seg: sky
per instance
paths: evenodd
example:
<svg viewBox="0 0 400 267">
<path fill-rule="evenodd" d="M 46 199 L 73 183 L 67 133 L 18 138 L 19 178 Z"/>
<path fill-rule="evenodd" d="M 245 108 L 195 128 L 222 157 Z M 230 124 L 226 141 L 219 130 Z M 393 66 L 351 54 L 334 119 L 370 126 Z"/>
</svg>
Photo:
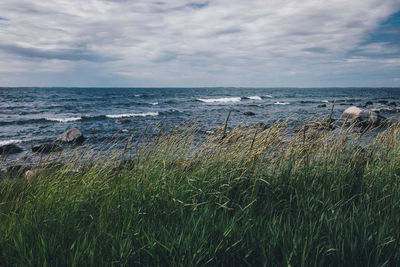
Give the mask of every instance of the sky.
<svg viewBox="0 0 400 267">
<path fill-rule="evenodd" d="M 400 0 L 190 0 L 157 0 L 51 0 L 47 1 L 27 0 L 0 0 L 0 86 L 163 87 L 211 87 L 215 86 L 258 87 L 400 87 Z"/>
</svg>

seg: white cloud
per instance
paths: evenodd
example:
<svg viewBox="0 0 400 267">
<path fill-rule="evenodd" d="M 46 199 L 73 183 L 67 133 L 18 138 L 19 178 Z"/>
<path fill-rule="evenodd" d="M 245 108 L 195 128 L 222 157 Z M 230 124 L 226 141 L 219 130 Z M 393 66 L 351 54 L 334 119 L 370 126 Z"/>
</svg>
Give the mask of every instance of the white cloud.
<svg viewBox="0 0 400 267">
<path fill-rule="evenodd" d="M 6 19 L 6 26 L 0 25 L 0 58 L 6 58 L 0 65 L 0 73 L 13 72 L 21 77 L 21 82 L 27 82 L 21 73 L 76 71 L 84 67 L 101 75 L 110 74 L 121 75 L 150 86 L 175 85 L 215 85 L 237 83 L 260 85 L 267 83 L 272 77 L 308 75 L 311 82 L 313 75 L 328 73 L 331 69 L 366 64 L 377 59 L 364 58 L 366 54 L 387 54 L 387 43 L 363 44 L 370 33 L 376 29 L 380 23 L 400 8 L 398 0 L 334 0 L 330 1 L 306 0 L 257 0 L 241 1 L 237 0 L 191 1 L 176 0 L 160 1 L 138 0 L 89 0 L 85 1 L 71 0 L 38 1 L 32 0 L 2 0 L 0 4 L 1 16 Z M 392 59 L 392 64 L 386 59 L 382 59 L 388 68 L 399 68 L 398 59 Z M 361 59 L 349 55 L 350 51 L 362 52 Z M 399 51 L 391 47 L 393 53 Z"/>
</svg>

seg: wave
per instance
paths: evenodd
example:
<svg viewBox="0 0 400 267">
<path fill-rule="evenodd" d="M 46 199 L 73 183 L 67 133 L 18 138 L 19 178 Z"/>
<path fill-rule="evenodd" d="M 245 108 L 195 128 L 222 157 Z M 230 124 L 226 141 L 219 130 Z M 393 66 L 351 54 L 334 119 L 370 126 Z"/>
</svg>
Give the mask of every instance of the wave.
<svg viewBox="0 0 400 267">
<path fill-rule="evenodd" d="M 105 115 L 105 117 L 110 118 L 116 118 L 133 117 L 139 117 L 154 116 L 158 116 L 159 114 L 159 112 L 148 112 L 146 113 L 135 113 L 117 114 Z"/>
<path fill-rule="evenodd" d="M 322 100 L 323 103 L 329 103 L 329 101 L 327 100 Z"/>
<path fill-rule="evenodd" d="M 274 98 L 273 97 L 272 95 L 264 95 L 264 97 L 270 98 Z"/>
<path fill-rule="evenodd" d="M 204 99 L 200 98 L 196 100 L 202 102 L 207 103 L 224 103 L 235 102 L 239 102 L 241 101 L 241 97 L 226 97 L 224 98 L 218 98 Z"/>
<path fill-rule="evenodd" d="M 261 100 L 263 99 L 259 96 L 250 96 L 246 98 L 249 98 L 247 99 L 254 100 Z"/>
<path fill-rule="evenodd" d="M 273 103 L 276 105 L 288 105 L 291 103 L 287 102 L 278 102 L 280 101 Z"/>
<path fill-rule="evenodd" d="M 23 140 L 9 139 L 11 140 L 0 141 L 0 146 L 2 146 L 12 144 L 21 143 L 22 141 Z"/>
<path fill-rule="evenodd" d="M 160 103 L 156 102 L 152 102 L 154 103 L 151 103 L 151 105 L 158 105 Z"/>
<path fill-rule="evenodd" d="M 69 122 L 78 121 L 82 119 L 82 117 L 77 117 L 61 118 L 55 118 L 47 117 L 49 118 L 44 118 L 49 121 L 64 122 Z"/>
</svg>

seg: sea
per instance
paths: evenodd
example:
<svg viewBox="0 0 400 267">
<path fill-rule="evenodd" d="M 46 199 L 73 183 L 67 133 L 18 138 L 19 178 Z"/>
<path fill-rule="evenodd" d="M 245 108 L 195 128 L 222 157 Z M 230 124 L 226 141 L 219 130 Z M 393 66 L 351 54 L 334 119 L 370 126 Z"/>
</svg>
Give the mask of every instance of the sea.
<svg viewBox="0 0 400 267">
<path fill-rule="evenodd" d="M 139 133 L 161 122 L 166 128 L 196 120 L 200 129 L 210 130 L 223 125 L 230 111 L 229 127 L 241 124 L 249 125 L 259 123 L 270 125 L 277 121 L 286 119 L 301 120 L 313 116 L 324 116 L 330 113 L 334 103 L 333 117 L 338 119 L 346 108 L 352 105 L 363 106 L 369 101 L 373 103 L 367 107 L 381 110 L 382 116 L 399 118 L 393 105 L 400 106 L 400 88 L 227 88 L 223 87 L 213 88 L 49 88 L 0 88 L 0 145 L 15 144 L 24 149 L 24 153 L 30 153 L 32 146 L 53 141 L 66 130 L 75 127 L 79 129 L 87 139 L 86 143 L 94 147 L 117 135 L 122 138 L 132 135 L 132 129 Z M 130 120 L 120 124 L 116 121 L 121 119 Z M 16 158 L 20 155 L 13 155 L 8 158 Z M 385 101 L 392 104 L 390 107 Z M 320 104 L 327 107 L 318 107 Z"/>
</svg>

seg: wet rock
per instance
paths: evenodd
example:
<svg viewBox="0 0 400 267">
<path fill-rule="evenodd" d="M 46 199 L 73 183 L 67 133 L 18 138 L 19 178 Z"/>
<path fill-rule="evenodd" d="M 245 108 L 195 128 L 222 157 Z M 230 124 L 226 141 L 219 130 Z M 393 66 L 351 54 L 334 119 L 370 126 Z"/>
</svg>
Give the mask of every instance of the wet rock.
<svg viewBox="0 0 400 267">
<path fill-rule="evenodd" d="M 388 105 L 388 101 L 384 100 L 380 100 L 379 102 L 378 100 L 378 103 L 386 105 L 387 103 Z"/>
<path fill-rule="evenodd" d="M 397 106 L 396 102 L 390 102 L 386 105 L 396 107 Z"/>
<path fill-rule="evenodd" d="M 326 104 L 320 104 L 316 107 L 321 108 L 325 108 L 326 106 Z"/>
<path fill-rule="evenodd" d="M 73 129 L 70 129 L 65 132 L 57 138 L 57 141 L 68 143 L 82 143 L 85 139 L 85 138 L 81 132 L 76 128 L 71 128 Z"/>
<path fill-rule="evenodd" d="M 115 123 L 120 124 L 126 124 L 131 122 L 131 120 L 127 119 L 119 119 L 115 121 Z"/>
<path fill-rule="evenodd" d="M 373 105 L 373 102 L 372 101 L 369 101 L 365 102 L 364 106 Z"/>
<path fill-rule="evenodd" d="M 247 116 L 252 116 L 257 115 L 255 113 L 249 111 L 242 113 Z"/>
<path fill-rule="evenodd" d="M 62 147 L 58 145 L 49 143 L 50 144 L 39 144 L 32 147 L 32 152 L 44 153 L 57 152 L 62 150 Z"/>
<path fill-rule="evenodd" d="M 20 153 L 24 150 L 22 148 L 14 144 L 9 144 L 1 146 L 0 147 L 0 154 L 13 154 Z"/>
<path fill-rule="evenodd" d="M 373 110 L 367 110 L 352 106 L 345 110 L 342 115 L 343 118 L 347 118 L 358 121 L 361 125 L 362 126 L 383 126 L 388 123 L 387 119 L 379 114 L 380 113 Z"/>
</svg>

